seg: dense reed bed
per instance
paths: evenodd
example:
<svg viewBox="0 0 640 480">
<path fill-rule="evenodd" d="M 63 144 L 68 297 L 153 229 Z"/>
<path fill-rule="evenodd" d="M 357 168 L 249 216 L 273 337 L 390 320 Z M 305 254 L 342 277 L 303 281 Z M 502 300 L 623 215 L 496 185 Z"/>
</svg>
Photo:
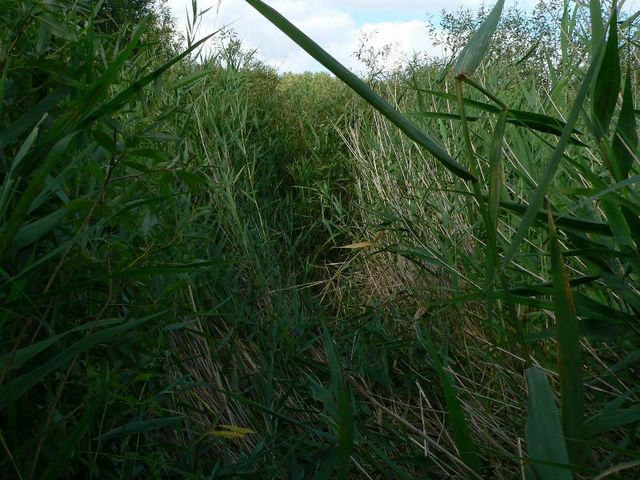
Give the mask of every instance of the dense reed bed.
<svg viewBox="0 0 640 480">
<path fill-rule="evenodd" d="M 371 56 L 369 77 L 359 80 L 279 13 L 259 0 L 246 0 L 334 74 L 281 74 L 264 65 L 226 29 L 197 40 L 202 13 L 194 1 L 185 38 L 180 39 L 167 11 L 142 0 L 128 16 L 126 2 L 48 1 L 0 2 L 0 478 L 523 478 L 530 479 L 639 478 L 640 244 L 638 141 L 638 15 L 614 4 L 540 3 L 532 13 L 505 8 L 501 0 L 491 10 L 446 12 L 437 31 L 450 58 L 417 57 L 394 72 L 379 73 Z"/>
</svg>

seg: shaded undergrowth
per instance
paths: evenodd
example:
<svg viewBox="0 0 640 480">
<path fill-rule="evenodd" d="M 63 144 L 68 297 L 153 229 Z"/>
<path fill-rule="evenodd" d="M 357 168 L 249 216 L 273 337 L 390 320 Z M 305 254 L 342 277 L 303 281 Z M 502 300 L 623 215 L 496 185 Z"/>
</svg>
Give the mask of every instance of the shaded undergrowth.
<svg viewBox="0 0 640 480">
<path fill-rule="evenodd" d="M 112 31 L 99 4 L 48 1 L 2 4 L 0 41 L 0 263 L 0 473 L 9 478 L 449 478 L 589 478 L 618 471 L 637 476 L 638 374 L 638 258 L 637 27 L 594 1 L 590 17 L 581 6 L 567 3 L 558 24 L 557 49 L 537 49 L 534 37 L 524 27 L 513 44 L 504 33 L 519 18 L 512 11 L 500 25 L 501 2 L 463 35 L 472 45 L 451 63 L 429 58 L 367 84 L 346 75 L 347 84 L 381 111 L 375 111 L 338 79 L 326 74 L 280 75 L 255 60 L 228 31 L 215 32 L 218 48 L 205 50 L 192 37 L 180 44 L 161 10 L 138 25 Z M 272 19 L 307 47 L 309 43 L 271 12 Z M 201 17 L 194 4 L 188 31 L 193 37 Z"/>
</svg>

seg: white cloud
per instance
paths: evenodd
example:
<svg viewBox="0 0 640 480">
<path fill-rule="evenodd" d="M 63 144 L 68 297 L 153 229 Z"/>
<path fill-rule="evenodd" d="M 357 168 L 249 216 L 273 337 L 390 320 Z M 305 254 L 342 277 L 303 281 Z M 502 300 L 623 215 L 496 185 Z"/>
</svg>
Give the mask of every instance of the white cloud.
<svg viewBox="0 0 640 480">
<path fill-rule="evenodd" d="M 358 48 L 362 34 L 369 34 L 371 46 L 381 47 L 387 44 L 394 44 L 393 53 L 388 60 L 389 65 L 405 55 L 411 55 L 412 50 L 434 52 L 433 47 L 427 34 L 425 16 L 427 12 L 435 14 L 444 8 L 452 9 L 459 5 L 478 6 L 483 0 L 456 0 L 454 4 L 449 0 L 328 0 L 268 0 L 269 4 L 281 13 L 340 61 L 351 69 L 361 70 L 362 66 L 355 58 L 353 54 Z M 322 70 L 321 66 L 243 0 L 200 0 L 199 9 L 212 8 L 204 17 L 199 34 L 203 35 L 228 24 L 237 32 L 245 47 L 259 50 L 265 62 L 276 67 L 281 71 Z M 186 25 L 186 8 L 191 9 L 191 0 L 169 0 L 169 4 L 178 20 L 179 25 Z M 375 21 L 386 17 L 386 13 L 395 18 L 402 17 L 395 21 Z"/>
<path fill-rule="evenodd" d="M 389 22 L 367 23 L 362 26 L 359 30 L 360 35 L 367 38 L 367 44 L 376 50 L 381 52 L 386 46 L 390 47 L 390 52 L 383 65 L 387 68 L 392 68 L 407 58 L 411 57 L 415 53 L 425 52 L 433 57 L 442 53 L 442 49 L 434 46 L 427 32 L 427 25 L 424 21 L 416 20 L 402 22 Z"/>
</svg>

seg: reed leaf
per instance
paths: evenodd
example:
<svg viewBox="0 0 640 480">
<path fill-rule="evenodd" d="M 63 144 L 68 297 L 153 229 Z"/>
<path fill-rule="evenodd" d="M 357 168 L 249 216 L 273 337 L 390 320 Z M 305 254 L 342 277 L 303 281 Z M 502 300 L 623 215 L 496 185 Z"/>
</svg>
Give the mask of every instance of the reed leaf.
<svg viewBox="0 0 640 480">
<path fill-rule="evenodd" d="M 622 104 L 612 144 L 613 155 L 615 160 L 613 171 L 614 176 L 618 182 L 627 178 L 634 162 L 639 157 L 638 148 L 638 136 L 637 125 L 634 113 L 634 109 L 633 90 L 631 80 L 631 71 L 628 69 L 624 85 L 623 98 Z"/>
<path fill-rule="evenodd" d="M 561 252 L 556 229 L 552 216 L 549 212 L 548 220 L 549 224 L 549 244 L 553 285 L 553 298 L 558 346 L 558 368 L 560 379 L 562 421 L 570 460 L 576 463 L 579 461 L 582 448 L 584 407 L 584 392 L 580 346 L 580 336 L 575 305 L 572 291 Z"/>
<path fill-rule="evenodd" d="M 341 363 L 338 357 L 334 343 L 325 325 L 323 329 L 331 376 L 332 389 L 336 398 L 337 413 L 336 424 L 338 441 L 336 450 L 335 465 L 337 472 L 337 478 L 341 480 L 348 478 L 350 457 L 353 449 L 354 439 L 354 420 L 351 405 L 351 397 L 345 379 Z"/>
<path fill-rule="evenodd" d="M 476 446 L 474 442 L 461 405 L 450 375 L 445 369 L 439 354 L 428 335 L 421 331 L 420 327 L 416 325 L 418 339 L 431 358 L 442 388 L 449 417 L 453 431 L 454 439 L 462 460 L 474 474 L 481 475 L 481 463 L 476 451 Z"/>
<path fill-rule="evenodd" d="M 526 375 L 528 394 L 528 403 L 526 427 L 526 438 L 528 459 L 539 480 L 571 480 L 573 476 L 566 466 L 570 463 L 562 427 L 555 404 L 555 400 L 546 375 L 544 371 L 537 367 L 531 367 L 526 370 Z"/>
<path fill-rule="evenodd" d="M 598 56 L 591 64 L 584 77 L 565 126 L 551 158 L 546 167 L 536 189 L 531 193 L 529 205 L 526 210 L 513 238 L 509 249 L 505 255 L 502 264 L 504 268 L 512 261 L 516 254 L 529 229 L 537 217 L 539 210 L 543 207 L 544 199 L 548 191 L 551 187 L 552 182 L 571 136 L 572 131 L 582 110 L 585 101 L 589 92 L 597 65 Z"/>
<path fill-rule="evenodd" d="M 468 43 L 463 50 L 456 64 L 455 71 L 456 77 L 473 75 L 487 51 L 501 16 L 504 4 L 504 0 L 498 0 L 487 17 L 473 35 Z"/>
<path fill-rule="evenodd" d="M 612 7 L 612 12 L 609 23 L 609 31 L 605 49 L 599 66 L 599 70 L 595 80 L 593 93 L 592 112 L 593 117 L 594 133 L 597 139 L 602 139 L 607 135 L 616 105 L 620 89 L 621 74 L 618 41 L 617 6 L 614 0 Z"/>
</svg>

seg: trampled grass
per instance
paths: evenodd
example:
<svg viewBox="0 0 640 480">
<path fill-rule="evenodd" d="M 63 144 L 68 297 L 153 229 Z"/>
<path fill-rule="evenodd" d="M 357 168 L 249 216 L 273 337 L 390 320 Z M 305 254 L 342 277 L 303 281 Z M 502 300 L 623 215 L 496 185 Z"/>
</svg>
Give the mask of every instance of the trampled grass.
<svg viewBox="0 0 640 480">
<path fill-rule="evenodd" d="M 193 3 L 187 37 L 181 46 L 163 9 L 155 9 L 138 24 L 113 26 L 121 4 L 102 2 L 0 2 L 0 350 L 0 477 L 13 478 L 626 478 L 638 478 L 640 261 L 637 101 L 638 17 L 617 12 L 615 4 L 565 2 L 531 17 L 497 5 L 480 16 L 446 17 L 454 54 L 450 59 L 419 58 L 396 71 L 361 81 L 277 12 L 258 0 L 247 0 L 335 74 L 279 74 L 261 63 L 226 30 L 196 41 L 201 12 Z"/>
</svg>

